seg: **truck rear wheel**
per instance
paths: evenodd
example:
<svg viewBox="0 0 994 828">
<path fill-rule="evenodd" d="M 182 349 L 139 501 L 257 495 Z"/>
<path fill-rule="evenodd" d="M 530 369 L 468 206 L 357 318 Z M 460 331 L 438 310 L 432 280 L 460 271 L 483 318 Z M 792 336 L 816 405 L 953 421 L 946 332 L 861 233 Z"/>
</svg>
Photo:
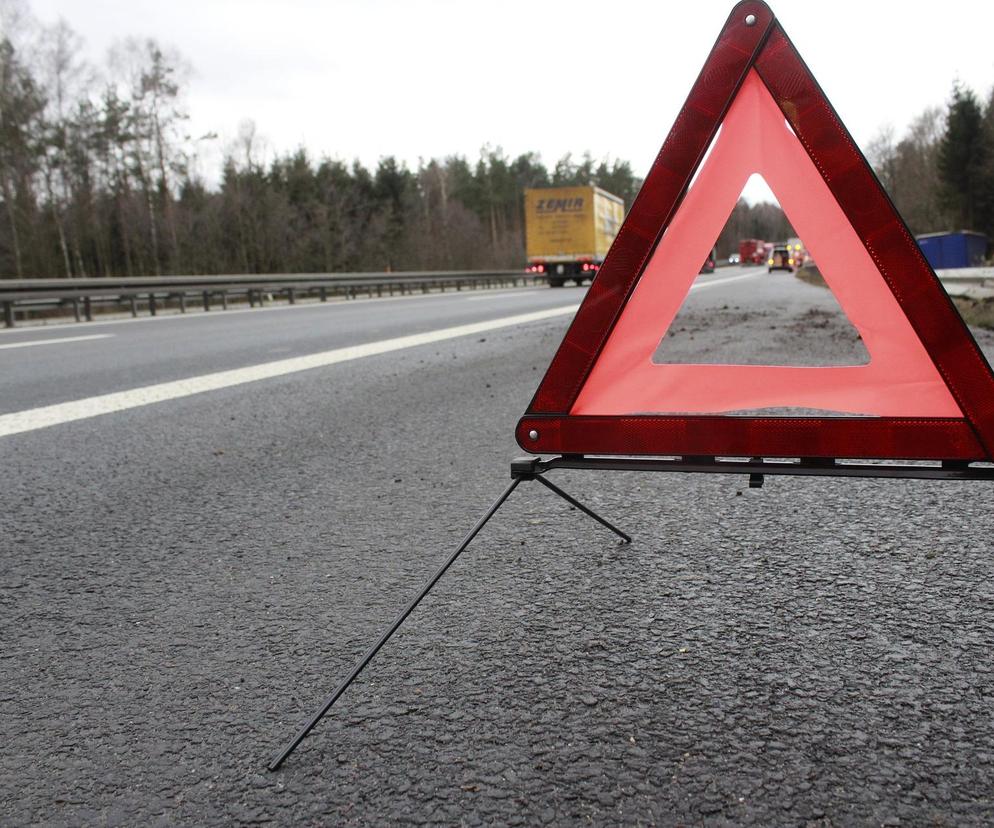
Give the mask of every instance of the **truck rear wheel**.
<svg viewBox="0 0 994 828">
<path fill-rule="evenodd" d="M 563 287 L 564 283 L 564 279 L 560 277 L 549 277 L 549 283 L 550 287 L 556 288 Z"/>
</svg>

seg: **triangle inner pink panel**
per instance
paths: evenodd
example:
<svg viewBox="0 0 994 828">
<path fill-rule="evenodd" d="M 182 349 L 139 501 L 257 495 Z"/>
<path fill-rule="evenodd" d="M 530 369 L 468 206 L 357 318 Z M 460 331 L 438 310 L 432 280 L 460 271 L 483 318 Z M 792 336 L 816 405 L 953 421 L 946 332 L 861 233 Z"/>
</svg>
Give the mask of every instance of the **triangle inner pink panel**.
<svg viewBox="0 0 994 828">
<path fill-rule="evenodd" d="M 570 412 L 574 415 L 697 414 L 784 408 L 809 408 L 850 414 L 901 417 L 962 417 L 962 413 L 872 259 L 755 70 L 750 70 L 724 121 L 709 156 L 655 250 Z M 790 222 L 805 243 L 843 310 L 860 334 L 871 359 L 867 365 L 836 367 L 806 367 L 681 364 L 653 364 L 652 356 L 679 309 L 750 175 L 760 172 L 778 198 Z"/>
</svg>

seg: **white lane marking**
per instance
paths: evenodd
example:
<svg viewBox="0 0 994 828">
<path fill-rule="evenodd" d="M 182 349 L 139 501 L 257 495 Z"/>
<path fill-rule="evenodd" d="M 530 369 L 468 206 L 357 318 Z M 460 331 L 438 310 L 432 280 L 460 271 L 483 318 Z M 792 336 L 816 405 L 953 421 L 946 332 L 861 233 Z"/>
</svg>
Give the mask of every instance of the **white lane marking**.
<svg viewBox="0 0 994 828">
<path fill-rule="evenodd" d="M 8 414 L 0 415 L 0 437 L 36 430 L 73 421 L 107 414 L 306 370 L 333 365 L 361 358 L 514 326 L 574 313 L 578 305 L 571 305 L 452 327 L 359 345 L 345 347 L 305 356 L 286 359 L 118 392 Z"/>
<path fill-rule="evenodd" d="M 711 280 L 694 284 L 690 290 L 709 287 L 736 281 L 754 278 L 762 274 L 761 269 L 756 272 L 742 275 Z"/>
<path fill-rule="evenodd" d="M 62 343 L 78 342 L 82 341 L 109 338 L 113 337 L 113 334 L 96 334 L 81 336 L 57 338 L 17 342 L 4 344 L 0 344 L 0 349 L 10 349 L 21 348 L 40 345 L 48 345 Z"/>
</svg>

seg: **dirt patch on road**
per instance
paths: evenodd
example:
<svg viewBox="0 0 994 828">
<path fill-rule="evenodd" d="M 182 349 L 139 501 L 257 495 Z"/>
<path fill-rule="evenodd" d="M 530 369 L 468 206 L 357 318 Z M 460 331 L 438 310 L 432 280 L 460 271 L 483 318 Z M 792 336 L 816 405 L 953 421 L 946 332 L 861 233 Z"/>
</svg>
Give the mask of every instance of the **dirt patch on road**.
<svg viewBox="0 0 994 828">
<path fill-rule="evenodd" d="M 863 365 L 869 363 L 869 355 L 858 333 L 829 292 L 799 287 L 789 274 L 775 274 L 769 277 L 765 275 L 747 288 L 755 294 L 745 299 L 749 304 L 718 304 L 712 301 L 714 294 L 696 297 L 682 308 L 656 349 L 653 359 L 656 364 L 721 364 L 811 367 Z"/>
</svg>

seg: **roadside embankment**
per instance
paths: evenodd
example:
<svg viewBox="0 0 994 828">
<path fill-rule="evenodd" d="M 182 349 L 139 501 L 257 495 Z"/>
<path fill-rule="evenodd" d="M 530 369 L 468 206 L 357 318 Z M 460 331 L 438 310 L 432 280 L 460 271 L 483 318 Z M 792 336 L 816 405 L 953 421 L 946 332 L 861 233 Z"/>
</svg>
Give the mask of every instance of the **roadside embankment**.
<svg viewBox="0 0 994 828">
<path fill-rule="evenodd" d="M 979 267 L 937 271 L 937 275 L 965 321 L 972 326 L 994 329 L 994 267 Z M 797 270 L 796 276 L 807 283 L 822 287 L 828 287 L 816 265 L 811 264 Z"/>
</svg>

